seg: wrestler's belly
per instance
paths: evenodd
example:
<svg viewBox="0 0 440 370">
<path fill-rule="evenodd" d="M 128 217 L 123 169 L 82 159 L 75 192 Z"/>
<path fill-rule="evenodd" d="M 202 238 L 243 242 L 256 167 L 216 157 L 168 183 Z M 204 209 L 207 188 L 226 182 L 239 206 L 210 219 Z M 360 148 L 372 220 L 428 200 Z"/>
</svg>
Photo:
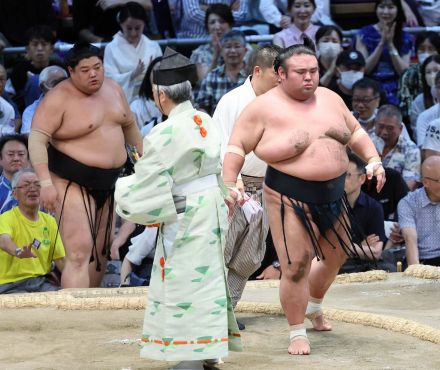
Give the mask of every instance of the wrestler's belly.
<svg viewBox="0 0 440 370">
<path fill-rule="evenodd" d="M 330 180 L 339 176 L 347 171 L 348 163 L 348 158 L 346 152 L 346 147 L 333 139 L 318 139 L 311 142 L 302 152 L 294 151 L 289 152 L 289 148 L 284 148 L 280 146 L 273 148 L 258 147 L 255 151 L 256 155 L 261 159 L 274 168 L 287 174 L 307 180 L 322 181 Z"/>
<path fill-rule="evenodd" d="M 125 143 L 122 131 L 120 135 L 115 135 L 110 138 L 99 140 L 92 137 L 83 137 L 70 140 L 53 140 L 53 144 L 56 149 L 76 160 L 86 165 L 106 169 L 121 167 L 126 161 L 127 156 L 124 143 Z"/>
</svg>

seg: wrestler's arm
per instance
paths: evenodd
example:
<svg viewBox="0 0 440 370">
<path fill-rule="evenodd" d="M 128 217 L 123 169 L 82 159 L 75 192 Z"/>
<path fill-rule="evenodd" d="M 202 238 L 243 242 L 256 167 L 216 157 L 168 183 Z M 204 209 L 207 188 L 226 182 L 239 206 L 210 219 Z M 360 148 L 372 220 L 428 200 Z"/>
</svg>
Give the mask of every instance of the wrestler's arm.
<svg viewBox="0 0 440 370">
<path fill-rule="evenodd" d="M 262 105 L 257 98 L 246 107 L 240 115 L 233 128 L 226 151 L 223 164 L 223 178 L 226 184 L 231 183 L 236 183 L 238 175 L 241 170 L 245 160 L 244 156 L 255 149 L 263 135 L 264 129 L 263 113 L 261 107 Z"/>
<path fill-rule="evenodd" d="M 345 106 L 344 113 L 347 126 L 351 133 L 351 137 L 348 143 L 349 148 L 368 164 L 366 168 L 367 172 L 367 178 L 370 179 L 375 175 L 377 179 L 377 192 L 380 192 L 385 182 L 385 172 L 382 166 L 380 157 L 373 142 L 350 111 Z"/>
<path fill-rule="evenodd" d="M 115 84 L 115 88 L 119 89 L 119 94 L 122 101 L 124 112 L 124 117 L 126 117 L 125 121 L 121 125 L 124 135 L 125 143 L 132 145 L 136 148 L 140 156 L 143 152 L 143 148 L 142 137 L 138 125 L 137 125 L 135 116 L 130 109 L 128 102 L 122 90 L 119 85 Z"/>
<path fill-rule="evenodd" d="M 32 165 L 40 181 L 43 188 L 52 186 L 51 178 L 48 167 L 48 163 L 47 146 L 54 133 L 58 130 L 62 123 L 64 112 L 63 105 L 64 95 L 57 89 L 48 92 L 38 105 L 32 121 L 31 131 L 29 137 L 29 154 Z"/>
</svg>

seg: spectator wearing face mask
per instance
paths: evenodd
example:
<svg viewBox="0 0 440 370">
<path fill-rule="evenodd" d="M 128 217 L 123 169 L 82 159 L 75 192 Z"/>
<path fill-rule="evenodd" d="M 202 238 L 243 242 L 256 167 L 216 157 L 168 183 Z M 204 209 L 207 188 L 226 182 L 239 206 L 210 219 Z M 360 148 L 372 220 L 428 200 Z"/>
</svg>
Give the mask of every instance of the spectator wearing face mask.
<svg viewBox="0 0 440 370">
<path fill-rule="evenodd" d="M 315 37 L 318 53 L 318 57 L 320 77 L 320 85 L 322 86 L 329 87 L 331 80 L 334 78 L 336 69 L 336 58 L 342 50 L 342 32 L 337 26 L 322 26 L 317 30 Z"/>
<path fill-rule="evenodd" d="M 430 56 L 423 62 L 421 70 L 422 76 L 422 86 L 423 90 L 422 93 L 417 96 L 412 103 L 410 113 L 410 120 L 412 132 L 416 134 L 416 125 L 418 117 L 421 113 L 435 104 L 437 99 L 437 92 L 435 89 L 435 83 L 434 83 L 436 74 L 440 71 L 440 55 L 436 54 Z M 417 143 L 421 146 L 424 138 L 419 138 L 414 134 Z"/>
<path fill-rule="evenodd" d="M 402 113 L 404 122 L 408 124 L 410 123 L 410 111 L 413 100 L 420 94 L 424 93 L 423 84 L 423 76 L 421 70 L 424 61 L 429 57 L 433 55 L 440 54 L 440 34 L 431 31 L 427 32 L 422 32 L 416 35 L 415 47 L 418 63 L 409 65 L 409 67 L 402 75 L 399 82 L 398 98 L 399 102 L 399 107 Z"/>
<path fill-rule="evenodd" d="M 338 56 L 335 63 L 336 65 L 336 77 L 331 80 L 329 88 L 339 94 L 349 108 L 351 106 L 353 91 L 353 86 L 356 82 L 364 77 L 365 64 L 365 60 L 362 54 L 354 49 L 350 51 L 342 51 Z"/>
</svg>

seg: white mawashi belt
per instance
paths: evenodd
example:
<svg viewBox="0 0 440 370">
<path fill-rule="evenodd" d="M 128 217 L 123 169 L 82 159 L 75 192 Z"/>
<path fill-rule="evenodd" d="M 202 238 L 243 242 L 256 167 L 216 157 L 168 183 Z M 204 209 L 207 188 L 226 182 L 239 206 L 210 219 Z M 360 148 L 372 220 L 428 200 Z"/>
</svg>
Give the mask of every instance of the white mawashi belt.
<svg viewBox="0 0 440 370">
<path fill-rule="evenodd" d="M 172 190 L 172 194 L 175 196 L 187 196 L 191 194 L 195 193 L 214 187 L 218 186 L 217 174 L 212 174 L 206 176 L 195 179 L 186 183 L 173 185 Z"/>
</svg>

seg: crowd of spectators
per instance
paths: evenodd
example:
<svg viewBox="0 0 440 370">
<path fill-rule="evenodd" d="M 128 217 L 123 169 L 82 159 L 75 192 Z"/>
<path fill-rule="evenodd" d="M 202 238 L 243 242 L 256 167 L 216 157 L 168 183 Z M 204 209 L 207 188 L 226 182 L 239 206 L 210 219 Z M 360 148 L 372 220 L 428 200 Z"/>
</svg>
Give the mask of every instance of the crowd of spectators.
<svg viewBox="0 0 440 370">
<path fill-rule="evenodd" d="M 30 189 L 35 193 L 31 199 L 38 197 L 38 180 L 29 182 L 30 186 L 19 186 L 22 175 L 14 183 L 13 174 L 29 166 L 26 136 L 30 130 L 33 113 L 45 94 L 68 76 L 63 64 L 63 46 L 80 40 L 102 44 L 105 73 L 121 85 L 143 135 L 165 118 L 153 103 L 151 75 L 162 59 L 162 49 L 158 40 L 177 38 L 176 47 L 197 65 L 198 82 L 194 87 L 194 104 L 212 116 L 218 102 L 224 94 L 243 83 L 249 75 L 248 61 L 258 44 L 246 41 L 246 35 L 271 36 L 259 44 L 272 43 L 284 48 L 309 38 L 315 43 L 319 63 L 320 85 L 338 93 L 374 141 L 386 169 L 388 182 L 380 194 L 374 193 L 374 183 L 367 181 L 358 160 L 351 157 L 346 186 L 351 187 L 352 205 L 360 215 L 368 207 L 375 208 L 376 229 L 364 229 L 365 239 L 358 242 L 361 249 L 369 242 L 378 261 L 385 258 L 386 250 L 398 250 L 401 256 L 407 247 L 406 261 L 410 264 L 422 261 L 440 265 L 439 228 L 425 226 L 417 217 L 419 208 L 428 207 L 426 220 L 439 212 L 440 166 L 438 159 L 440 155 L 440 33 L 421 28 L 416 32 L 406 32 L 414 26 L 440 26 L 440 2 L 427 0 L 366 0 L 362 12 L 348 0 L 139 0 L 132 1 L 118 0 L 26 0 L 14 1 L 0 0 L 0 51 L 0 113 L 0 213 L 9 212 L 16 206 L 15 215 L 19 214 L 18 196 Z M 0 267 L 4 265 L 5 258 L 27 257 L 38 260 L 41 252 L 26 241 L 16 246 L 22 255 L 0 244 Z M 119 258 L 119 248 L 130 243 L 133 230 L 142 234 L 143 228 L 135 225 L 123 226 L 119 229 L 130 231 L 116 236 L 111 255 Z M 178 43 L 182 39 L 206 38 L 206 43 Z M 133 264 L 141 265 L 139 258 L 134 258 L 131 265 L 125 262 L 124 271 L 132 272 Z M 26 47 L 24 54 L 7 52 L 14 46 Z M 11 277 L 11 281 L 0 275 L 0 286 L 13 282 L 17 275 Z M 62 241 L 54 258 L 62 258 Z M 48 266 L 39 267 L 39 274 L 50 272 Z M 2 228 L 2 238 L 8 229 Z M 30 251 L 22 252 L 30 244 Z M 34 176 L 29 172 L 24 178 Z M 390 271 L 392 263 L 386 265 Z"/>
</svg>

